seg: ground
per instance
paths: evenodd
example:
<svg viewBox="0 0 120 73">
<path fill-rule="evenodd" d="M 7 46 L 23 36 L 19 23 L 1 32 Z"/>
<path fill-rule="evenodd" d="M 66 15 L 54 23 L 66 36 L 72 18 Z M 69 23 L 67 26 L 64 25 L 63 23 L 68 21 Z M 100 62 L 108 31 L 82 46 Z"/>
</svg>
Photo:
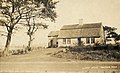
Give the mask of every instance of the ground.
<svg viewBox="0 0 120 73">
<path fill-rule="evenodd" d="M 68 59 L 58 58 L 51 56 L 51 54 L 59 51 L 63 49 L 64 48 L 46 48 L 42 49 L 43 48 L 34 50 L 31 52 L 27 54 L 20 55 L 16 55 L 5 57 L 0 57 L 0 73 L 14 73 L 12 72 L 19 73 L 29 73 L 27 72 L 32 73 L 120 73 L 120 62 L 107 62 L 91 61 L 79 61 Z"/>
</svg>

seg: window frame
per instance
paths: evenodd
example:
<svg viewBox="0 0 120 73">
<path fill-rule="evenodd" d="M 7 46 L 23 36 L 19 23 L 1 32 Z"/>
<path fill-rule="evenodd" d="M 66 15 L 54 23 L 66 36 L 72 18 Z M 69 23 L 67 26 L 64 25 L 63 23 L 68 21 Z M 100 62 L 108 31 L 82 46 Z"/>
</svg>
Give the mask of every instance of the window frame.
<svg viewBox="0 0 120 73">
<path fill-rule="evenodd" d="M 86 44 L 90 44 L 90 38 L 88 38 L 90 37 L 86 38 Z"/>
<path fill-rule="evenodd" d="M 95 38 L 93 38 L 95 37 L 91 38 L 91 44 L 95 43 Z"/>
<path fill-rule="evenodd" d="M 71 44 L 71 39 L 69 37 L 67 40 L 67 44 Z"/>
<path fill-rule="evenodd" d="M 66 44 L 66 38 L 63 38 L 63 44 Z"/>
</svg>

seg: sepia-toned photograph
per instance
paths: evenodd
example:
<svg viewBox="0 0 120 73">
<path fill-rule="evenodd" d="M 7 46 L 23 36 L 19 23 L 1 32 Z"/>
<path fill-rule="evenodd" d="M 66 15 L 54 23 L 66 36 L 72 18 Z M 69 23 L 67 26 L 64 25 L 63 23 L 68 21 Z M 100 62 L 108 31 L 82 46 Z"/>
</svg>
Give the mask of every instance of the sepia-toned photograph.
<svg viewBox="0 0 120 73">
<path fill-rule="evenodd" d="M 120 0 L 0 0 L 0 73 L 120 73 Z"/>
</svg>

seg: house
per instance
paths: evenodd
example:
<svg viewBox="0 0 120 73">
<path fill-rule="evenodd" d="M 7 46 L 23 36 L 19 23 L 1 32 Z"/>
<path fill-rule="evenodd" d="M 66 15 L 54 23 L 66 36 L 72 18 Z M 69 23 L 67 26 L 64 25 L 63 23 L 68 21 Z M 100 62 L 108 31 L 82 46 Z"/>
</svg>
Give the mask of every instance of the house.
<svg viewBox="0 0 120 73">
<path fill-rule="evenodd" d="M 64 25 L 57 34 L 57 36 L 53 38 L 57 38 L 56 42 L 57 42 L 58 47 L 65 46 L 74 46 L 89 45 L 94 45 L 96 43 L 100 43 L 100 44 L 104 43 L 105 39 L 104 32 L 103 28 L 102 23 L 91 23 L 87 24 L 81 24 L 83 25 L 78 24 L 68 25 Z M 49 38 L 51 38 L 54 36 L 49 36 Z"/>
</svg>

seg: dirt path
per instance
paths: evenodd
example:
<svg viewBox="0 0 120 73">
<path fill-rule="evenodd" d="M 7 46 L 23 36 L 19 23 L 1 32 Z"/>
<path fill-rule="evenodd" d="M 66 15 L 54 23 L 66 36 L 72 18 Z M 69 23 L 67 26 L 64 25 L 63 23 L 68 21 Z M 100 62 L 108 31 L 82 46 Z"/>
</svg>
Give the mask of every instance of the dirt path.
<svg viewBox="0 0 120 73">
<path fill-rule="evenodd" d="M 120 62 L 100 62 L 94 61 L 96 62 L 92 61 L 76 61 L 63 59 L 59 58 L 51 57 L 49 54 L 62 50 L 63 49 L 56 49 L 52 48 L 50 49 L 42 49 L 36 50 L 28 54 L 22 55 L 16 55 L 3 58 L 0 58 L 0 73 L 8 72 L 12 73 L 16 72 L 17 73 L 120 73 Z"/>
<path fill-rule="evenodd" d="M 62 62 L 66 60 L 63 59 L 52 57 L 49 55 L 51 54 L 58 51 L 62 50 L 62 48 L 58 49 L 54 48 L 50 48 L 48 49 L 38 49 L 28 53 L 29 54 L 18 55 L 14 55 L 6 57 L 0 57 L 0 61 L 3 62 L 51 62 L 49 61 L 53 62 L 58 61 L 62 61 Z"/>
</svg>

